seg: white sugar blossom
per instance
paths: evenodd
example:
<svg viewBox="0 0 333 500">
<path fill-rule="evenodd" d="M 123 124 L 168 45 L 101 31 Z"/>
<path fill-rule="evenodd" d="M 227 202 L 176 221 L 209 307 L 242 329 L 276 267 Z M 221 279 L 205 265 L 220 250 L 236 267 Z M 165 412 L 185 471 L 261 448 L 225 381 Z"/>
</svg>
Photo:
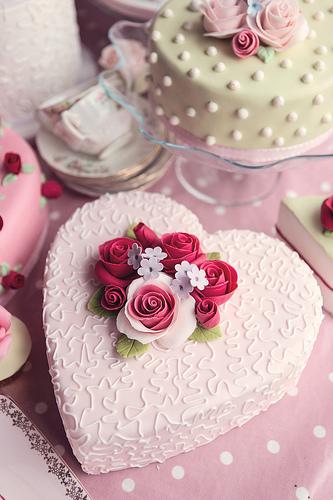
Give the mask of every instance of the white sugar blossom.
<svg viewBox="0 0 333 500">
<path fill-rule="evenodd" d="M 167 253 L 163 252 L 161 247 L 158 246 L 154 248 L 146 248 L 144 254 L 143 252 L 143 257 L 148 259 L 152 258 L 156 258 L 159 262 L 167 257 Z"/>
<path fill-rule="evenodd" d="M 128 259 L 127 261 L 128 265 L 132 265 L 134 269 L 134 270 L 138 270 L 140 266 L 142 258 L 142 250 L 140 246 L 136 243 L 134 243 L 131 248 L 128 252 Z"/>
<path fill-rule="evenodd" d="M 176 270 L 175 277 L 176 279 L 181 280 L 188 277 L 187 275 L 188 271 L 191 271 L 192 267 L 192 265 L 187 261 L 185 260 L 180 263 L 182 264 L 176 264 L 175 269 Z"/>
<path fill-rule="evenodd" d="M 170 286 L 174 294 L 179 296 L 180 299 L 187 299 L 189 295 L 193 290 L 193 287 L 190 282 L 189 278 L 186 275 L 185 277 L 173 280 Z"/>
<path fill-rule="evenodd" d="M 191 265 L 191 270 L 187 272 L 187 275 L 190 280 L 191 285 L 196 288 L 197 288 L 202 291 L 209 283 L 206 277 L 206 273 L 204 269 L 200 269 L 195 265 Z"/>
<path fill-rule="evenodd" d="M 158 278 L 159 274 L 163 269 L 163 264 L 162 264 L 154 257 L 153 257 L 149 259 L 142 259 L 138 270 L 138 274 L 143 277 L 145 281 L 146 281 Z"/>
</svg>

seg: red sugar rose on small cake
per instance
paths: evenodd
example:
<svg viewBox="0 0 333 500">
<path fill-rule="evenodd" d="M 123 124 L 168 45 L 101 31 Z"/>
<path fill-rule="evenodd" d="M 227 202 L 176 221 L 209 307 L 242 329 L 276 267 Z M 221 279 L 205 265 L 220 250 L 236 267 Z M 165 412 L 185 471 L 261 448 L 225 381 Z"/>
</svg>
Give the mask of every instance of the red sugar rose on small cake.
<svg viewBox="0 0 333 500">
<path fill-rule="evenodd" d="M 333 196 L 332 196 L 328 198 L 322 203 L 321 209 L 320 220 L 321 218 L 321 223 L 325 231 L 329 232 L 333 232 Z"/>
<path fill-rule="evenodd" d="M 13 152 L 9 152 L 5 154 L 3 164 L 5 172 L 17 175 L 21 172 L 22 166 L 21 158 L 19 154 Z"/>
<path fill-rule="evenodd" d="M 113 239 L 99 246 L 99 259 L 95 267 L 96 278 L 104 285 L 94 293 L 88 304 L 88 309 L 94 314 L 104 317 L 116 317 L 117 328 L 121 335 L 116 346 L 117 353 L 124 358 L 143 354 L 153 342 L 159 348 L 169 349 L 178 347 L 188 341 L 207 342 L 221 337 L 220 323 L 221 315 L 221 306 L 229 300 L 237 288 L 237 273 L 231 265 L 220 260 L 206 260 L 213 255 L 203 253 L 199 239 L 195 235 L 179 232 L 163 234 L 159 236 L 150 228 L 142 222 L 129 228 L 126 236 Z"/>
</svg>

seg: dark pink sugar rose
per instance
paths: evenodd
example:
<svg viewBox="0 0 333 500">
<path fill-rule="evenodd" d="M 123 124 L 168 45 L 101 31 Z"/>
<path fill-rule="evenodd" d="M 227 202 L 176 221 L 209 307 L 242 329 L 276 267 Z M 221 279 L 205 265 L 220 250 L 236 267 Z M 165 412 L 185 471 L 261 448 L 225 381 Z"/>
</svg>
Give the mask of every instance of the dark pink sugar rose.
<svg viewBox="0 0 333 500">
<path fill-rule="evenodd" d="M 321 223 L 324 229 L 328 231 L 333 231 L 333 196 L 332 196 L 328 198 L 322 203 L 321 210 Z"/>
<path fill-rule="evenodd" d="M 132 247 L 135 242 L 132 238 L 120 237 L 106 242 L 99 246 L 99 260 L 96 264 L 95 269 L 95 274 L 99 281 L 105 285 L 111 285 L 118 286 L 125 289 L 132 281 L 134 279 L 138 277 L 136 272 L 133 267 L 127 263 L 128 259 L 128 252 Z M 136 242 L 140 246 L 140 242 Z"/>
<path fill-rule="evenodd" d="M 146 334 L 164 330 L 169 327 L 173 320 L 176 307 L 176 302 L 175 297 L 170 290 L 152 284 L 148 284 L 141 287 L 127 305 L 127 314 L 129 314 L 132 320 L 135 320 L 145 327 Z"/>
<path fill-rule="evenodd" d="M 104 309 L 115 313 L 119 312 L 124 305 L 126 301 L 126 293 L 124 289 L 118 286 L 111 285 L 104 288 L 104 292 L 101 301 L 101 305 Z"/>
<path fill-rule="evenodd" d="M 249 57 L 255 55 L 258 51 L 260 44 L 259 38 L 257 34 L 248 29 L 246 29 L 238 33 L 234 36 L 232 40 L 232 45 L 233 51 L 238 58 L 244 59 Z"/>
<path fill-rule="evenodd" d="M 204 298 L 196 303 L 195 314 L 196 312 L 196 317 L 200 325 L 206 329 L 210 329 L 216 327 L 220 322 L 220 314 L 218 306 L 214 300 L 209 298 Z"/>
<path fill-rule="evenodd" d="M 205 288 L 201 291 L 196 288 L 192 293 L 192 295 L 197 302 L 206 298 L 212 299 L 217 305 L 221 305 L 227 302 L 232 296 L 238 285 L 237 283 L 238 277 L 236 270 L 229 264 L 223 261 L 217 260 L 207 261 L 207 260 L 199 265 L 199 269 L 204 269 L 206 273 L 206 277 L 209 283 Z"/>
<path fill-rule="evenodd" d="M 165 273 L 171 274 L 175 273 L 175 266 L 185 260 L 191 264 L 199 265 L 207 258 L 201 249 L 199 240 L 196 236 L 186 233 L 177 232 L 175 233 L 164 234 L 161 239 L 163 251 L 167 253 L 167 257 L 162 261 Z"/>
<path fill-rule="evenodd" d="M 7 152 L 4 157 L 3 163 L 5 172 L 17 175 L 21 172 L 22 167 L 21 158 L 19 154 L 12 152 Z"/>
<path fill-rule="evenodd" d="M 133 229 L 135 235 L 137 239 L 141 244 L 144 248 L 153 248 L 161 245 L 161 240 L 156 234 L 153 230 L 143 223 L 141 221 L 140 223 L 136 225 Z"/>
</svg>

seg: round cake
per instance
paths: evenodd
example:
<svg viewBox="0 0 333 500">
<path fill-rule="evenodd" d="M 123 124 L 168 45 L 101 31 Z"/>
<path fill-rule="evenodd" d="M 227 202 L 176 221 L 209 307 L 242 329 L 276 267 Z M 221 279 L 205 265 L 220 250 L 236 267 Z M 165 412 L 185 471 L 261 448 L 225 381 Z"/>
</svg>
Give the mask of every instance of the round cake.
<svg viewBox="0 0 333 500">
<path fill-rule="evenodd" d="M 7 128 L 0 132 L 0 159 L 0 304 L 5 304 L 15 290 L 22 287 L 24 283 L 24 279 L 29 273 L 36 261 L 46 232 L 48 219 L 48 211 L 46 205 L 46 200 L 41 193 L 42 180 L 40 167 L 37 159 L 29 144 L 11 129 Z"/>
<path fill-rule="evenodd" d="M 152 80 L 152 93 L 157 115 L 165 118 L 170 126 L 190 133 L 209 147 L 217 145 L 238 150 L 295 150 L 301 146 L 312 147 L 329 135 L 333 125 L 333 49 L 332 35 L 333 15 L 333 5 L 331 0 L 293 0 L 287 3 L 280 0 L 271 0 L 264 2 L 246 2 L 242 0 L 207 0 L 206 3 L 187 0 L 170 0 L 157 16 L 152 26 L 150 36 L 150 57 Z M 277 26 L 272 37 L 268 25 L 274 22 Z M 291 25 L 294 30 L 288 38 L 284 38 Z M 284 8 L 288 11 L 284 19 Z"/>
</svg>

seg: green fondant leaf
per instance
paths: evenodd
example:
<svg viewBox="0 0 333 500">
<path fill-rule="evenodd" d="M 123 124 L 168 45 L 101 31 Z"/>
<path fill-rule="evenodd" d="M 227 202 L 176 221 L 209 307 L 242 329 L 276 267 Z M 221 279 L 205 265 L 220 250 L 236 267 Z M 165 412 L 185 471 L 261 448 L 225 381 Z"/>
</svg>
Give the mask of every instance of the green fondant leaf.
<svg viewBox="0 0 333 500">
<path fill-rule="evenodd" d="M 100 287 L 93 295 L 88 303 L 87 307 L 90 312 L 98 316 L 110 318 L 111 317 L 116 317 L 116 313 L 109 311 L 105 310 L 101 305 L 101 300 L 103 296 L 104 291 L 104 287 Z"/>
<path fill-rule="evenodd" d="M 219 325 L 211 329 L 206 329 L 202 327 L 202 326 L 198 324 L 196 329 L 195 330 L 189 338 L 189 340 L 199 342 L 197 343 L 202 343 L 212 341 L 222 337 L 222 334 L 221 329 Z"/>
<path fill-rule="evenodd" d="M 272 47 L 268 47 L 260 46 L 256 55 L 258 56 L 260 60 L 264 62 L 266 64 L 270 62 L 271 60 L 275 55 L 275 51 Z"/>
<path fill-rule="evenodd" d="M 30 164 L 24 164 L 22 167 L 22 169 L 23 173 L 28 174 L 30 174 L 34 172 L 35 168 L 35 166 Z"/>
<path fill-rule="evenodd" d="M 47 203 L 47 199 L 45 197 L 41 196 L 40 201 L 40 206 L 42 209 L 46 207 Z"/>
<path fill-rule="evenodd" d="M 2 185 L 5 186 L 9 185 L 11 183 L 16 181 L 17 179 L 17 175 L 11 173 L 7 173 L 2 180 Z"/>
<path fill-rule="evenodd" d="M 222 257 L 220 252 L 211 252 L 206 254 L 207 260 L 221 260 Z"/>
<path fill-rule="evenodd" d="M 133 230 L 137 225 L 137 223 L 132 223 L 134 224 L 131 224 L 127 230 L 126 235 L 128 238 L 137 239 L 135 234 Z"/>
<path fill-rule="evenodd" d="M 135 356 L 139 356 L 146 352 L 149 348 L 149 344 L 143 344 L 138 341 L 130 339 L 125 335 L 121 335 L 116 345 L 116 350 L 119 355 L 124 358 L 134 357 Z"/>
<path fill-rule="evenodd" d="M 323 234 L 324 236 L 329 238 L 333 238 L 333 231 L 325 230 L 323 230 Z"/>
<path fill-rule="evenodd" d="M 1 263 L 0 266 L 0 276 L 4 277 L 7 276 L 10 270 L 10 267 L 8 263 Z"/>
</svg>

